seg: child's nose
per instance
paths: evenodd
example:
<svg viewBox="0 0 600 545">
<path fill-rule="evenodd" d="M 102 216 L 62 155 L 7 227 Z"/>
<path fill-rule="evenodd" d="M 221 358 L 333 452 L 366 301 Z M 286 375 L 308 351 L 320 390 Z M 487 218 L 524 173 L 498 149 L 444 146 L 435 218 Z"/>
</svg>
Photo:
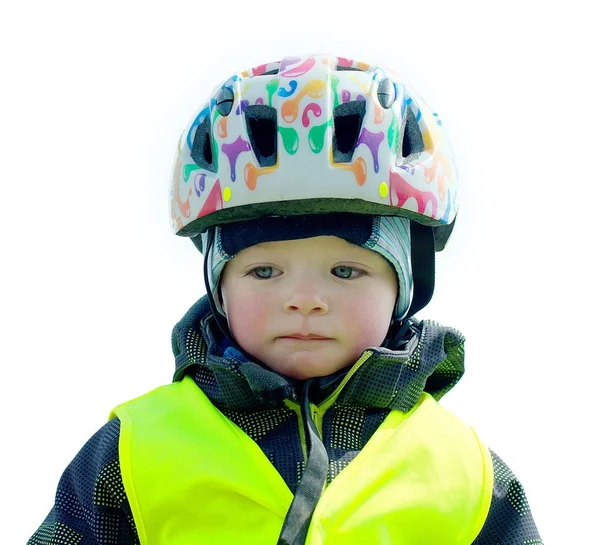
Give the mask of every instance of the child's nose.
<svg viewBox="0 0 600 545">
<path fill-rule="evenodd" d="M 303 315 L 318 314 L 325 314 L 329 311 L 329 307 L 317 290 L 304 287 L 299 287 L 286 301 L 284 305 L 286 312 L 290 313 L 300 311 Z"/>
</svg>

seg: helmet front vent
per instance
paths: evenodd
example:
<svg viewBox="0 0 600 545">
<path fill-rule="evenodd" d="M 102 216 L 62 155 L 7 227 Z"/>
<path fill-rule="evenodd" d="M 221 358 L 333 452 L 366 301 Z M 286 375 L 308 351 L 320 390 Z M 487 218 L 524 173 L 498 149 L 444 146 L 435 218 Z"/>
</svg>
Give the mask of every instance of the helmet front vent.
<svg viewBox="0 0 600 545">
<path fill-rule="evenodd" d="M 334 163 L 343 163 L 350 162 L 359 136 L 366 107 L 364 99 L 343 103 L 336 107 L 333 112 L 334 131 L 333 138 L 333 159 Z"/>
<path fill-rule="evenodd" d="M 202 123 L 197 127 L 193 142 L 191 153 L 191 157 L 198 166 L 209 171 L 214 172 L 217 170 L 216 165 L 213 160 L 211 132 L 210 117 L 206 116 Z"/>
<path fill-rule="evenodd" d="M 402 164 L 419 156 L 425 149 L 423 137 L 419 125 L 411 108 L 407 106 L 404 122 L 404 127 L 402 133 L 402 140 L 399 149 L 399 153 L 397 159 L 397 164 Z"/>
<path fill-rule="evenodd" d="M 245 116 L 250 144 L 261 167 L 272 166 L 276 164 L 277 158 L 277 112 L 276 108 L 264 105 L 250 105 L 245 108 Z"/>
<path fill-rule="evenodd" d="M 253 77 L 267 76 L 271 75 L 275 75 L 279 73 L 279 68 L 275 68 L 275 69 L 270 70 L 260 73 L 254 74 Z"/>
</svg>

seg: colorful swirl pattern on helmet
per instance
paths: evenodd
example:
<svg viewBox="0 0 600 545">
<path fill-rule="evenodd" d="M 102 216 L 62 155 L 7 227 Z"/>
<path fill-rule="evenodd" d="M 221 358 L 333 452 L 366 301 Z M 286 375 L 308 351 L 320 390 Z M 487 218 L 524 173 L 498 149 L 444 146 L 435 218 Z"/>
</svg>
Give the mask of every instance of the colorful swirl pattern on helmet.
<svg viewBox="0 0 600 545">
<path fill-rule="evenodd" d="M 349 59 L 325 55 L 289 57 L 237 73 L 217 87 L 181 136 L 171 184 L 171 216 L 173 230 L 177 233 L 197 219 L 223 209 L 269 202 L 302 200 L 314 198 L 355 199 L 390 206 L 390 214 L 409 212 L 408 217 L 434 225 L 450 224 L 457 212 L 457 172 L 449 142 L 440 120 L 424 103 L 421 97 L 395 74 L 380 67 Z M 277 158 L 274 165 L 261 167 L 252 149 L 244 113 L 248 105 L 272 105 L 277 111 Z M 339 104 L 358 100 L 365 101 L 366 109 L 356 146 L 350 163 L 333 163 L 333 111 Z M 190 156 L 195 132 L 208 115 L 211 123 L 212 149 L 216 173 L 199 167 Z M 412 111 L 422 134 L 425 150 L 404 160 L 398 153 L 404 118 L 409 107 Z M 379 82 L 387 77 L 393 81 L 396 97 L 390 109 L 383 108 L 377 96 Z M 222 116 L 216 108 L 216 94 L 225 86 L 233 91 L 234 102 L 230 115 Z M 338 70 L 340 66 L 359 70 Z"/>
</svg>

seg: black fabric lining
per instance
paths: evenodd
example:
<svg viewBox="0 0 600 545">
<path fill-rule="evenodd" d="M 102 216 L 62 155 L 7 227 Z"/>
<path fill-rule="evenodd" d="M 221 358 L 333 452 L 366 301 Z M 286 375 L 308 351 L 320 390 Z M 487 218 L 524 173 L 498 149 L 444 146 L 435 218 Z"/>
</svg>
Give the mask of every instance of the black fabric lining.
<svg viewBox="0 0 600 545">
<path fill-rule="evenodd" d="M 220 238 L 223 251 L 232 257 L 244 249 L 263 242 L 288 240 L 331 235 L 339 237 L 351 243 L 361 246 L 367 242 L 372 235 L 373 227 L 373 221 L 370 216 L 340 213 L 327 215 L 264 217 L 244 222 L 242 229 L 238 224 L 223 225 L 220 230 Z"/>
</svg>

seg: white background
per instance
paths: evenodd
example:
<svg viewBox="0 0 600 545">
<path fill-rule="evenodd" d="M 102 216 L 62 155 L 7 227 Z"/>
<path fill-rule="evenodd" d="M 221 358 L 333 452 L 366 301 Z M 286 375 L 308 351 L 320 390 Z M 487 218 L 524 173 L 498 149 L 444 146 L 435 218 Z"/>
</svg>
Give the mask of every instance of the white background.
<svg viewBox="0 0 600 545">
<path fill-rule="evenodd" d="M 460 214 L 449 247 L 438 259 L 436 296 L 420 315 L 461 329 L 467 337 L 467 374 L 444 403 L 475 428 L 523 481 L 545 544 L 598 543 L 599 463 L 591 441 L 598 436 L 598 270 L 596 265 L 599 188 L 598 30 L 595 16 L 580 2 L 411 2 L 382 0 L 368 3 L 284 2 L 135 2 L 14 2 L 0 12 L 1 92 L 0 231 L 1 240 L 0 331 L 2 438 L 1 543 L 23 545 L 48 513 L 60 474 L 85 441 L 104 423 L 111 407 L 170 380 L 174 369 L 170 346 L 170 328 L 203 293 L 202 260 L 190 241 L 171 235 L 167 211 L 168 184 L 177 138 L 215 85 L 235 71 L 290 55 L 325 52 L 381 64 L 403 73 L 444 121 L 459 164 L 462 197 Z"/>
</svg>

